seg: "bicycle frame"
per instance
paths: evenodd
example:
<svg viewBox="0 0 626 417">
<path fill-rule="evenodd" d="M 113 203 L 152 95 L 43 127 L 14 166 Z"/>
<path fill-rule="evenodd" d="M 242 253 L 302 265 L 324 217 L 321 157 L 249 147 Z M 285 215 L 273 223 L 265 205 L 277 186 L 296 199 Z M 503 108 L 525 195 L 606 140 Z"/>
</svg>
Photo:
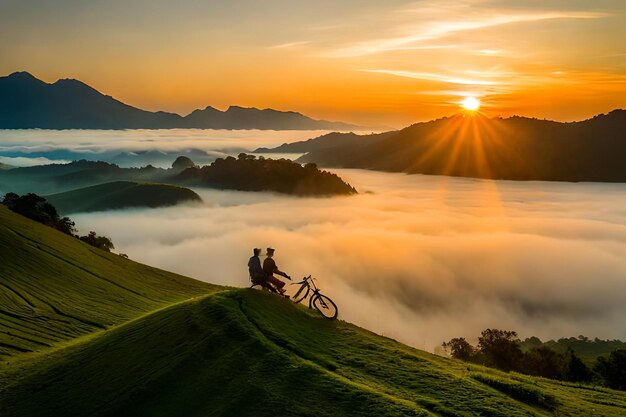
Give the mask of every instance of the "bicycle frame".
<svg viewBox="0 0 626 417">
<path fill-rule="evenodd" d="M 312 303 L 315 297 L 315 296 L 319 295 L 319 290 L 315 284 L 314 279 L 310 274 L 308 277 L 304 277 L 303 281 L 293 283 L 290 285 L 301 285 L 301 286 L 293 297 L 293 299 L 297 299 L 301 292 L 306 289 L 313 289 L 313 294 L 309 295 L 308 293 L 304 297 L 309 296 L 309 309 L 312 309 Z"/>
<path fill-rule="evenodd" d="M 300 285 L 300 287 L 296 293 L 292 298 L 294 302 L 299 303 L 303 301 L 309 296 L 308 307 L 310 309 L 316 308 L 322 315 L 322 316 L 328 319 L 336 319 L 338 314 L 338 309 L 335 303 L 331 299 L 326 296 L 321 294 L 320 290 L 315 283 L 315 279 L 310 275 L 299 282 L 291 283 L 291 285 Z M 301 293 L 307 291 L 303 294 Z"/>
</svg>

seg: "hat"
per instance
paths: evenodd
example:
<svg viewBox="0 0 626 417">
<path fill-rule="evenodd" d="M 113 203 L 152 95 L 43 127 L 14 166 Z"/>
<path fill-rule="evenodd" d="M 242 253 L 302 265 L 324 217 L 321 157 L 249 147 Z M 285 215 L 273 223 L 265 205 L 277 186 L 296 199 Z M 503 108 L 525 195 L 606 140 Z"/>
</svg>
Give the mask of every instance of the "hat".
<svg viewBox="0 0 626 417">
<path fill-rule="evenodd" d="M 253 249 L 253 253 L 256 254 L 260 253 L 263 250 L 260 248 L 256 248 L 256 247 Z"/>
<path fill-rule="evenodd" d="M 269 253 L 273 253 L 275 250 L 274 248 L 270 247 L 269 247 L 265 250 Z"/>
</svg>

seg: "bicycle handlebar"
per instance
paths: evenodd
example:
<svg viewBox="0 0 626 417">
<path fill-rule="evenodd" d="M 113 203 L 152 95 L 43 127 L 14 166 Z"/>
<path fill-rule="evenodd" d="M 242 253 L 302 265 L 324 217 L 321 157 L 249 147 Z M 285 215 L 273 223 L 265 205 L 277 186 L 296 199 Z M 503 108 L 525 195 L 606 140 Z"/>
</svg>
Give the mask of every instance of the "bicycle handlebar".
<svg viewBox="0 0 626 417">
<path fill-rule="evenodd" d="M 310 280 L 312 281 L 313 279 L 310 274 L 308 277 L 304 277 L 302 281 L 298 282 L 293 282 L 289 285 L 298 285 L 306 283 Z"/>
</svg>

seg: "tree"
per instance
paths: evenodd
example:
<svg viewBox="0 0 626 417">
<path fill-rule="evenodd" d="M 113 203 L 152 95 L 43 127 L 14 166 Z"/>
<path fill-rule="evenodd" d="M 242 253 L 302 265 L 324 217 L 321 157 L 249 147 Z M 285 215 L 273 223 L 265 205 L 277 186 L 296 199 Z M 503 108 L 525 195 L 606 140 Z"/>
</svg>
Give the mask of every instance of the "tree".
<svg viewBox="0 0 626 417">
<path fill-rule="evenodd" d="M 75 223 L 67 217 L 60 218 L 56 208 L 43 197 L 36 194 L 30 193 L 20 196 L 14 193 L 7 193 L 2 200 L 2 204 L 6 205 L 12 211 L 30 219 L 48 226 L 54 227 L 62 232 L 73 236 Z"/>
<path fill-rule="evenodd" d="M 88 235 L 79 237 L 80 240 L 92 246 L 105 251 L 110 252 L 114 247 L 112 241 L 108 237 L 102 236 L 98 236 L 95 231 L 90 231 Z"/>
<path fill-rule="evenodd" d="M 253 155 L 249 155 L 245 153 L 240 153 L 238 156 L 238 160 L 242 161 L 251 160 L 255 160 L 257 156 Z"/>
<path fill-rule="evenodd" d="M 442 343 L 443 348 L 449 353 L 451 357 L 465 361 L 469 361 L 474 353 L 474 348 L 465 340 L 467 339 L 460 337 L 462 338 L 454 338 L 447 342 Z"/>
<path fill-rule="evenodd" d="M 8 192 L 10 193 L 5 194 L 3 198 L 2 203 L 10 209 L 13 210 L 18 199 L 19 199 L 19 195 L 15 193 L 11 192 Z"/>
<path fill-rule="evenodd" d="M 564 376 L 565 380 L 575 382 L 582 382 L 589 381 L 593 378 L 593 373 L 585 363 L 576 355 L 574 351 L 570 348 L 568 352 L 568 361 Z"/>
<path fill-rule="evenodd" d="M 485 329 L 479 338 L 478 349 L 483 355 L 488 366 L 492 366 L 505 371 L 509 371 L 519 369 L 523 355 L 520 346 L 520 341 L 515 331 L 510 331 L 494 329 Z"/>
<path fill-rule="evenodd" d="M 619 349 L 614 351 L 610 354 L 608 359 L 604 357 L 599 357 L 595 366 L 596 371 L 602 376 L 606 385 L 611 388 L 621 390 L 626 390 L 626 349 Z"/>
<path fill-rule="evenodd" d="M 189 158 L 185 156 L 179 156 L 172 164 L 172 168 L 176 170 L 182 171 L 188 168 L 191 168 L 195 166 L 194 162 Z"/>
<path fill-rule="evenodd" d="M 57 222 L 56 228 L 60 231 L 66 234 L 71 235 L 73 236 L 76 231 L 75 224 L 73 220 L 68 217 L 64 217 L 60 219 Z"/>
<path fill-rule="evenodd" d="M 563 354 L 560 354 L 553 350 L 545 346 L 533 347 L 525 353 L 523 357 L 523 367 L 524 373 L 554 379 L 562 379 L 564 372 L 565 363 L 566 361 Z"/>
</svg>

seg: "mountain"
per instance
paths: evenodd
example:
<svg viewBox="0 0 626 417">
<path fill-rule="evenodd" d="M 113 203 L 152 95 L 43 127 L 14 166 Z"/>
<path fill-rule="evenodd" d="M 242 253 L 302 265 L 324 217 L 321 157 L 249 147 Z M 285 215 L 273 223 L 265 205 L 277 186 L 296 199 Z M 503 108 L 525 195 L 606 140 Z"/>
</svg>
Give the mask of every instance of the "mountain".
<svg viewBox="0 0 626 417">
<path fill-rule="evenodd" d="M 62 215 L 80 212 L 88 212 L 132 208 L 148 207 L 153 208 L 170 206 L 187 202 L 202 202 L 201 198 L 193 191 L 187 188 L 167 184 L 141 183 L 126 181 L 118 181 L 83 188 L 62 193 L 50 195 L 45 197 Z"/>
<path fill-rule="evenodd" d="M 173 113 L 163 112 L 150 112 L 130 106 L 103 94 L 78 80 L 70 79 L 59 80 L 51 84 L 46 83 L 25 72 L 17 72 L 5 77 L 0 77 L 0 129 L 19 129 L 34 128 L 57 129 L 134 129 L 138 128 L 153 129 L 180 128 L 233 129 L 261 129 L 284 130 L 328 129 L 345 130 L 355 129 L 356 126 L 343 123 L 312 119 L 299 113 L 278 111 L 270 109 L 261 110 L 254 108 L 231 107 L 225 112 L 209 107 L 203 110 L 197 110 L 185 117 Z"/>
<path fill-rule="evenodd" d="M 223 112 L 212 107 L 208 107 L 203 110 L 195 110 L 183 119 L 186 127 L 191 127 L 217 129 L 249 129 L 272 130 L 352 130 L 359 129 L 358 126 L 340 122 L 334 122 L 322 120 L 316 120 L 296 112 L 288 112 L 269 109 L 246 108 L 237 106 L 232 106 Z"/>
<path fill-rule="evenodd" d="M 291 143 L 286 143 L 274 148 L 267 148 L 263 147 L 255 150 L 254 153 L 304 153 L 316 151 L 325 151 L 339 146 L 362 147 L 376 142 L 394 135 L 394 131 L 377 134 L 363 135 L 358 135 L 352 132 L 348 133 L 334 132 L 304 141 L 300 141 Z"/>
<path fill-rule="evenodd" d="M 25 72 L 18 72 L 5 77 L 0 77 L 0 128 L 10 129 L 29 128 L 70 129 L 118 129 L 138 127 L 145 128 L 165 128 L 178 126 L 182 119 L 178 114 L 161 112 L 149 112 L 125 104 L 109 96 L 104 95 L 91 87 L 77 80 L 69 79 L 59 80 L 52 84 L 48 84 Z"/>
<path fill-rule="evenodd" d="M 91 247 L 78 240 L 22 217 L 0 206 L 0 299 L 0 407 L 3 417 L 32 416 L 170 416 L 425 416 L 626 416 L 626 393 L 617 391 L 501 372 L 422 352 L 342 321 L 329 321 L 303 306 L 262 291 L 213 286 L 142 265 Z"/>
<path fill-rule="evenodd" d="M 299 162 L 314 162 L 322 166 L 367 169 L 394 172 L 496 179 L 521 180 L 626 182 L 626 110 L 615 110 L 607 114 L 601 114 L 585 121 L 566 123 L 518 117 L 490 119 L 480 115 L 470 116 L 458 115 L 429 122 L 419 123 L 385 136 L 372 137 L 364 136 L 365 144 L 355 139 L 329 148 L 315 149 L 315 141 L 305 147 L 308 153 L 300 158 Z"/>
</svg>

